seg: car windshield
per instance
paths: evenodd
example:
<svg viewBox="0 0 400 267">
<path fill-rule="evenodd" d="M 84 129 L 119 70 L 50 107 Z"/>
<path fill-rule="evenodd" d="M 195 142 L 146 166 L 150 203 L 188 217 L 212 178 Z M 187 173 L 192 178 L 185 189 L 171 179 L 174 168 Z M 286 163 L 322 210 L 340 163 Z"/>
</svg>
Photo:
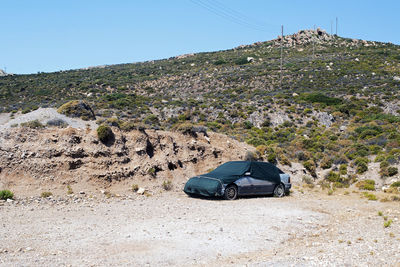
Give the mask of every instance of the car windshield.
<svg viewBox="0 0 400 267">
<path fill-rule="evenodd" d="M 279 172 L 279 174 L 284 174 L 284 172 L 278 168 L 277 168 Z"/>
</svg>

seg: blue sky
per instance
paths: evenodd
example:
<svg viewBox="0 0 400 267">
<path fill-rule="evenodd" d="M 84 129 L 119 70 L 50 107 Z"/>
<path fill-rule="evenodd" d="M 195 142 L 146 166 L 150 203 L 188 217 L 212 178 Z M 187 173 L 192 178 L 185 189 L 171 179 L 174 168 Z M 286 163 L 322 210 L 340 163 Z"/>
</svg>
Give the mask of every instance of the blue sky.
<svg viewBox="0 0 400 267">
<path fill-rule="evenodd" d="M 280 24 L 284 25 L 286 34 L 290 34 L 302 29 L 312 28 L 314 24 L 330 32 L 331 22 L 339 18 L 339 36 L 389 42 L 400 44 L 400 21 L 397 14 L 400 10 L 400 1 L 375 1 L 369 0 L 359 1 L 291 0 L 281 1 L 257 0 L 96 0 L 0 0 L 0 16 L 1 20 L 0 33 L 0 69 L 6 68 L 9 73 L 29 73 L 57 71 L 99 65 L 125 63 L 157 59 L 188 53 L 228 49 L 243 44 L 274 39 L 280 34 Z"/>
</svg>

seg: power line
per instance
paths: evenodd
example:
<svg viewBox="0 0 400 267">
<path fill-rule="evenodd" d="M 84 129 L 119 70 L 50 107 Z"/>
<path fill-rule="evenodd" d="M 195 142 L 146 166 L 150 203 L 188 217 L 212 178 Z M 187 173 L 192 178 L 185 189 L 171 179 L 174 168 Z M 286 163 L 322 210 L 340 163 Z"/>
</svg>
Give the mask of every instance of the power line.
<svg viewBox="0 0 400 267">
<path fill-rule="evenodd" d="M 249 28 L 260 31 L 266 31 L 266 29 L 264 29 L 256 25 L 249 23 L 246 21 L 236 16 L 231 12 L 222 10 L 211 4 L 203 1 L 201 0 L 189 0 L 193 3 L 196 4 L 221 17 L 230 21 Z"/>
<path fill-rule="evenodd" d="M 237 11 L 226 5 L 216 0 L 204 0 L 206 1 L 213 5 L 232 15 L 235 16 L 243 21 L 245 21 L 248 23 L 252 24 L 261 28 L 265 28 L 268 26 L 265 23 L 260 21 L 253 17 L 251 17 L 247 15 Z M 269 25 L 272 26 L 277 26 L 275 25 Z"/>
<path fill-rule="evenodd" d="M 202 1 L 203 0 L 189 0 L 192 2 L 200 6 L 217 15 L 230 21 L 255 30 L 264 31 L 264 29 L 262 29 L 257 26 L 255 26 L 234 16 L 233 15 L 214 7 L 214 6 L 211 5 Z"/>
</svg>

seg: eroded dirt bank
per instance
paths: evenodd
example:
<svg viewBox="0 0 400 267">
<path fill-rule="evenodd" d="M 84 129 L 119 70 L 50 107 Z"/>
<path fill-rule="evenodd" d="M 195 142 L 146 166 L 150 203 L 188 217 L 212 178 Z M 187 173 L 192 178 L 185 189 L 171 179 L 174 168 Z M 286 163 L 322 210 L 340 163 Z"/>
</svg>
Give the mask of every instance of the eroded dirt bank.
<svg viewBox="0 0 400 267">
<path fill-rule="evenodd" d="M 184 133 L 148 130 L 123 132 L 114 126 L 113 130 L 115 137 L 111 142 L 104 144 L 99 141 L 95 130 L 86 129 L 61 128 L 34 129 L 17 127 L 0 132 L 0 188 L 10 189 L 20 196 L 28 196 L 39 195 L 44 191 L 50 191 L 54 194 L 65 195 L 67 185 L 71 186 L 75 191 L 95 192 L 112 187 L 114 192 L 124 192 L 130 189 L 132 184 L 138 184 L 147 188 L 156 190 L 166 181 L 170 181 L 174 184 L 182 184 L 190 177 L 200 173 L 204 173 L 226 161 L 243 159 L 247 150 L 253 150 L 250 146 L 236 141 L 226 136 L 214 133 Z"/>
</svg>

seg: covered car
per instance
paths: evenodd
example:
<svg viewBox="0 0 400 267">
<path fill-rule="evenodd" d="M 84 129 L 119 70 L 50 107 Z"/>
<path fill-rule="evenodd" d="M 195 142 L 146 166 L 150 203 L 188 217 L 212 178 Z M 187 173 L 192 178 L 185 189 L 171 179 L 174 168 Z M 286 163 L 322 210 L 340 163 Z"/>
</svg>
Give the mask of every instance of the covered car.
<svg viewBox="0 0 400 267">
<path fill-rule="evenodd" d="M 252 195 L 273 194 L 278 197 L 284 196 L 289 190 L 291 186 L 290 181 L 290 177 L 274 165 L 266 162 L 242 161 L 231 161 L 221 165 L 211 172 L 190 178 L 185 185 L 184 192 L 190 196 L 197 195 L 209 197 L 218 196 L 222 196 L 226 199 L 232 200 L 242 195 Z"/>
</svg>

